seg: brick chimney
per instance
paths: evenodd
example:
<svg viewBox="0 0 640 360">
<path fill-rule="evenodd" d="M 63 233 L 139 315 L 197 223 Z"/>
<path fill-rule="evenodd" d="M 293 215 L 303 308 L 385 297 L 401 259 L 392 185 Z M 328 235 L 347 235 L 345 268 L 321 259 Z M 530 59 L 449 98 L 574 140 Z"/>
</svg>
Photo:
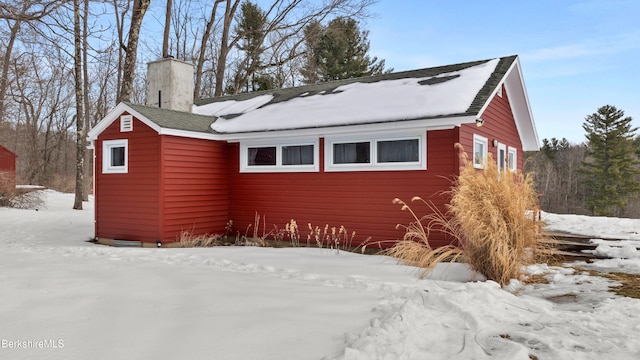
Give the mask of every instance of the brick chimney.
<svg viewBox="0 0 640 360">
<path fill-rule="evenodd" d="M 191 112 L 193 101 L 194 83 L 193 79 L 194 71 L 193 64 L 172 58 L 164 58 L 162 59 L 148 63 L 147 74 L 147 84 L 146 105 L 166 109 L 187 112 Z"/>
</svg>

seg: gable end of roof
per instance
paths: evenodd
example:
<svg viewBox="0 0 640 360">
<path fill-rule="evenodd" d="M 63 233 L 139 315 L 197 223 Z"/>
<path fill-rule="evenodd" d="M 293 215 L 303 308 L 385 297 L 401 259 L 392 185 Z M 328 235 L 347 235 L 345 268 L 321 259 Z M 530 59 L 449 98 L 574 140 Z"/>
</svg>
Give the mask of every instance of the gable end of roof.
<svg viewBox="0 0 640 360">
<path fill-rule="evenodd" d="M 475 98 L 465 113 L 473 116 L 479 114 L 494 92 L 497 87 L 502 81 L 514 62 L 517 58 L 517 55 L 500 58 L 496 68 L 485 84 L 477 94 Z"/>
</svg>

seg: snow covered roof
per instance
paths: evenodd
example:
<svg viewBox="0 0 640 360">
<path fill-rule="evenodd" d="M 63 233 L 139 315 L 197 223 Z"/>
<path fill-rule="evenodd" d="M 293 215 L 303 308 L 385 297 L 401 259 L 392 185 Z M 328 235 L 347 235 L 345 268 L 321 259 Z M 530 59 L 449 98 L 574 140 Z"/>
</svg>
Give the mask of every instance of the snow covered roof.
<svg viewBox="0 0 640 360">
<path fill-rule="evenodd" d="M 538 139 L 521 73 L 517 55 L 498 58 L 401 72 L 315 84 L 311 85 L 197 100 L 194 105 L 191 114 L 138 105 L 126 104 L 129 110 L 143 116 L 158 133 L 181 133 L 198 137 L 235 139 L 255 137 L 274 136 L 283 131 L 300 133 L 316 131 L 321 128 L 323 132 L 335 131 L 361 131 L 363 125 L 378 130 L 392 122 L 394 127 L 446 128 L 474 122 L 481 115 L 501 85 L 505 85 L 523 144 L 523 150 L 538 150 Z M 95 128 L 89 134 L 90 139 L 95 137 L 101 130 Z"/>
<path fill-rule="evenodd" d="M 212 125 L 213 130 L 219 133 L 237 133 L 325 127 L 447 117 L 474 116 L 481 109 L 515 60 L 516 56 L 458 64 L 312 85 L 196 101 L 192 112 L 199 114 L 219 117 Z"/>
</svg>

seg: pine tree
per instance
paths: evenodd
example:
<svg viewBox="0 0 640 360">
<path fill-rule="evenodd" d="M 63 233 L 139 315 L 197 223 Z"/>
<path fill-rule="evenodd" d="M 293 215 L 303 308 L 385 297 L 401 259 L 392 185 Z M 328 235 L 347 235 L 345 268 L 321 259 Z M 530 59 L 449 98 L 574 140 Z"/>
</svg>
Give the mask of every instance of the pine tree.
<svg viewBox="0 0 640 360">
<path fill-rule="evenodd" d="M 626 207 L 628 200 L 640 191 L 640 187 L 636 178 L 639 173 L 638 167 L 639 163 L 633 147 L 634 134 L 637 129 L 631 127 L 632 117 L 624 117 L 624 112 L 613 106 L 605 105 L 592 114 L 586 117 L 582 127 L 586 131 L 587 145 L 587 161 L 583 161 L 583 171 L 587 176 L 585 181 L 590 190 L 586 198 L 586 205 L 594 214 L 607 216 L 618 215 Z"/>
<path fill-rule="evenodd" d="M 308 52 L 302 72 L 305 83 L 312 83 L 381 74 L 384 70 L 384 60 L 378 60 L 377 57 L 370 58 L 368 54 L 370 46 L 368 39 L 368 31 L 361 31 L 357 22 L 353 19 L 345 17 L 339 17 L 331 21 L 326 27 L 316 23 L 310 24 L 305 30 L 306 45 Z"/>
<path fill-rule="evenodd" d="M 265 50 L 263 44 L 266 33 L 267 17 L 264 11 L 256 4 L 249 1 L 244 1 L 241 6 L 241 12 L 237 20 L 237 24 L 234 30 L 236 34 L 240 39 L 238 43 L 237 48 L 246 54 L 235 77 L 235 88 L 240 92 L 242 87 L 246 86 L 246 91 L 256 91 L 259 84 L 255 84 L 255 74 L 262 65 L 261 57 Z"/>
</svg>

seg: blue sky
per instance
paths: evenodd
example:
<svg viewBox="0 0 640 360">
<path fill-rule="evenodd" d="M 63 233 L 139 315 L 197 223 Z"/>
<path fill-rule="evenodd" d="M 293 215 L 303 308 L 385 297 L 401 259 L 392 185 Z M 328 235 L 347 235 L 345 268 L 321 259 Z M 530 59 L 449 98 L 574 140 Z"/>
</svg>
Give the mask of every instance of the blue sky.
<svg viewBox="0 0 640 360">
<path fill-rule="evenodd" d="M 633 117 L 633 126 L 640 126 L 640 0 L 573 1 L 569 0 L 471 0 L 457 1 L 435 0 L 381 0 L 370 9 L 374 16 L 363 23 L 363 27 L 369 30 L 370 54 L 386 60 L 386 65 L 400 71 L 519 54 L 531 107 L 540 138 L 565 138 L 574 143 L 584 142 L 585 138 L 582 125 L 586 116 L 596 112 L 599 107 L 609 104 L 625 111 L 625 115 Z"/>
</svg>

